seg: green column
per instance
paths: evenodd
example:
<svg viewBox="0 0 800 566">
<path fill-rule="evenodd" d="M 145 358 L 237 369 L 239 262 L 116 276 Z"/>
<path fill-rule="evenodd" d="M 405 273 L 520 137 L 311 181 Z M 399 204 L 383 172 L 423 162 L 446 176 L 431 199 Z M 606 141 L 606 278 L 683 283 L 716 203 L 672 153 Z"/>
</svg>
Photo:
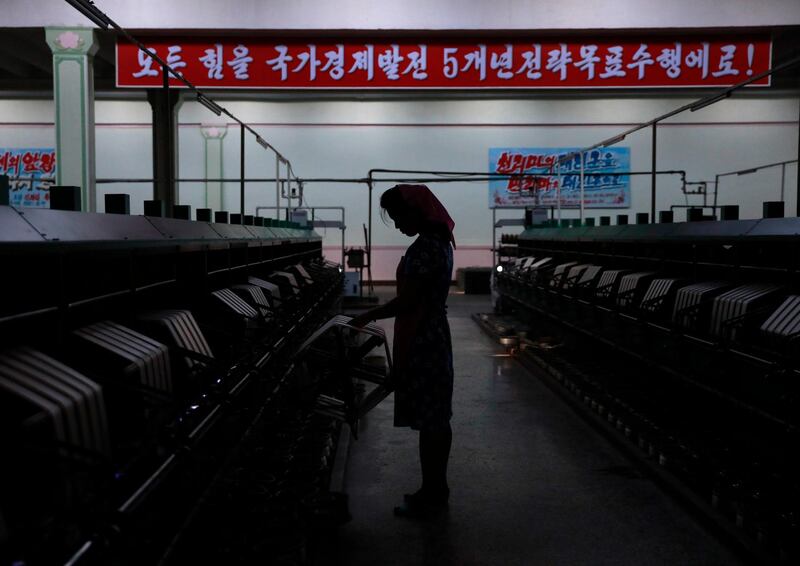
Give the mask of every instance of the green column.
<svg viewBox="0 0 800 566">
<path fill-rule="evenodd" d="M 57 28 L 46 28 L 46 40 L 53 53 L 53 67 L 56 143 L 56 185 L 80 186 L 82 193 L 82 210 L 87 211 L 96 211 L 95 168 L 95 146 L 93 58 L 99 47 L 93 30 L 89 28 Z"/>
<path fill-rule="evenodd" d="M 201 126 L 201 132 L 205 141 L 205 175 L 207 179 L 218 179 L 223 178 L 223 139 L 227 132 L 227 125 L 215 125 L 205 124 Z M 217 211 L 222 210 L 226 210 L 224 206 L 223 189 L 223 183 L 215 181 L 207 181 L 205 187 L 205 206 Z"/>
</svg>

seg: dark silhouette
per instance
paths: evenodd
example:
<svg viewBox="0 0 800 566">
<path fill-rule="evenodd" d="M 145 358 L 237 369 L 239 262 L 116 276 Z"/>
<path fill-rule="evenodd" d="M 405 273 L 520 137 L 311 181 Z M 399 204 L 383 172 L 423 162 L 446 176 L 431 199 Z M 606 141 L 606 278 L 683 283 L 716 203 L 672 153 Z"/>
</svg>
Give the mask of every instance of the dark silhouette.
<svg viewBox="0 0 800 566">
<path fill-rule="evenodd" d="M 444 207 L 425 185 L 396 185 L 382 194 L 380 206 L 404 235 L 417 237 L 399 263 L 397 270 L 397 296 L 383 305 L 354 318 L 352 324 L 359 326 L 373 320 L 395 317 L 393 352 L 395 387 L 395 426 L 406 426 L 419 431 L 419 451 L 423 485 L 417 492 L 405 495 L 404 505 L 394 508 L 397 515 L 417 518 L 430 516 L 447 506 L 449 495 L 447 468 L 452 438 L 450 420 L 452 413 L 453 367 L 451 337 L 447 319 L 446 304 L 453 269 L 454 224 Z"/>
</svg>

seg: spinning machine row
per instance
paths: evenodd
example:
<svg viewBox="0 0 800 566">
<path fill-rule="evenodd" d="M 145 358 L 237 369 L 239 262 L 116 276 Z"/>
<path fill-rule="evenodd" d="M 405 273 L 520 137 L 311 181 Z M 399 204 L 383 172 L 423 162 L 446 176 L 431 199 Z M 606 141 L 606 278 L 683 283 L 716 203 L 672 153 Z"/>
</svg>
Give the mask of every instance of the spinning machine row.
<svg viewBox="0 0 800 566">
<path fill-rule="evenodd" d="M 328 489 L 342 421 L 352 414 L 327 414 L 317 404 L 340 396 L 342 380 L 333 383 L 318 371 L 309 375 L 308 363 L 297 364 L 297 350 L 337 310 L 342 287 L 341 268 L 322 259 L 321 237 L 308 229 L 232 225 L 161 218 L 0 207 L 0 260 L 3 266 L 0 312 L 0 564 L 267 563 L 303 564 L 311 558 L 316 531 L 348 519 L 345 495 Z"/>
<path fill-rule="evenodd" d="M 528 228 L 517 238 L 519 253 L 495 278 L 501 309 L 514 317 L 501 328 L 507 335 L 524 328 L 521 357 L 545 366 L 570 398 L 605 423 L 675 487 L 715 518 L 725 532 L 759 556 L 790 561 L 798 556 L 800 497 L 800 458 L 797 450 L 800 401 L 800 276 L 797 262 L 800 239 L 800 218 L 770 218 L 756 220 L 571 228 Z"/>
</svg>

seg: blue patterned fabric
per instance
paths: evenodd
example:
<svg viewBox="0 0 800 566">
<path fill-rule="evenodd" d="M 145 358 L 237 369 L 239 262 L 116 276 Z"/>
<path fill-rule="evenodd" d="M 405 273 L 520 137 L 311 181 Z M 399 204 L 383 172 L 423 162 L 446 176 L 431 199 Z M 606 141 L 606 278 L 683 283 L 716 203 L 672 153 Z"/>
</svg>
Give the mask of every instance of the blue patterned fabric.
<svg viewBox="0 0 800 566">
<path fill-rule="evenodd" d="M 452 277 L 453 261 L 453 251 L 450 242 L 433 235 L 420 235 L 412 244 L 400 262 L 397 272 L 398 286 L 409 279 L 421 280 L 426 303 L 413 330 L 413 336 L 406 360 L 401 360 L 402 374 L 398 376 L 395 394 L 395 426 L 409 426 L 415 430 L 441 427 L 447 425 L 452 415 L 453 363 L 451 336 L 447 317 L 446 302 Z M 396 324 L 403 324 L 401 315 L 397 317 Z M 404 355 L 396 351 L 396 355 Z"/>
</svg>

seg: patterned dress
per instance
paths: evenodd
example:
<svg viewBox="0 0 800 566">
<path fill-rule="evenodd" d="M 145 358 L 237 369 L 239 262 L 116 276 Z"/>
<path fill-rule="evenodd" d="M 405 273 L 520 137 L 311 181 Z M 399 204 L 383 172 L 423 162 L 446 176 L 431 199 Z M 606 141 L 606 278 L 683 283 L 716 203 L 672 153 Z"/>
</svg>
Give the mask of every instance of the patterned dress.
<svg viewBox="0 0 800 566">
<path fill-rule="evenodd" d="M 402 292 L 403 285 L 411 278 L 421 282 L 424 296 L 423 304 L 396 316 L 393 353 L 396 384 L 395 393 L 395 426 L 408 426 L 415 430 L 436 428 L 446 426 L 452 416 L 453 360 L 450 330 L 447 318 L 446 305 L 453 269 L 453 252 L 450 242 L 434 235 L 420 234 L 408 249 L 397 268 L 398 295 Z"/>
</svg>

